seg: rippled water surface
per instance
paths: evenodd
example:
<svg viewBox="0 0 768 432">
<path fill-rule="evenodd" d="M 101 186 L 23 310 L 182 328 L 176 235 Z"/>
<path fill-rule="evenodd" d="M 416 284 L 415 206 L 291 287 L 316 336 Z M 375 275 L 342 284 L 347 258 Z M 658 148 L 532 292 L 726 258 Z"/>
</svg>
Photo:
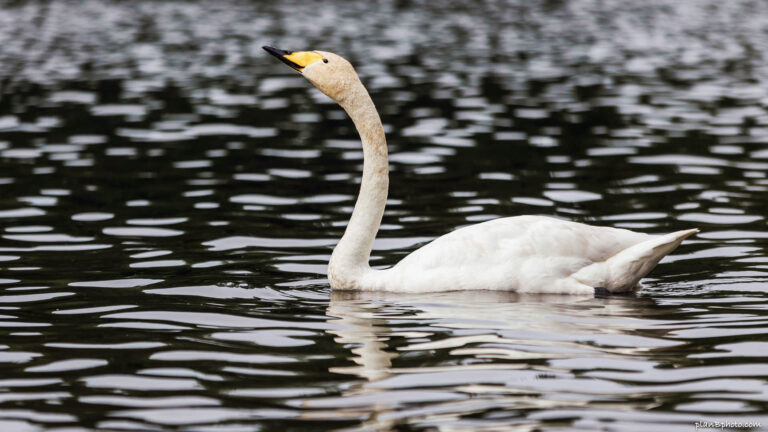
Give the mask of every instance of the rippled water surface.
<svg viewBox="0 0 768 432">
<path fill-rule="evenodd" d="M 91 2 L 11 2 L 0 11 L 0 430 L 152 430 L 219 431 L 286 430 L 693 430 L 695 421 L 768 422 L 768 226 L 768 6 L 758 1 L 630 2 L 556 1 L 500 3 L 328 2 Z M 353 207 L 362 160 L 358 139 L 346 114 L 294 72 L 260 50 L 266 44 L 291 49 L 323 49 L 343 54 L 355 64 L 383 116 L 391 154 L 391 195 L 372 259 L 375 266 L 389 266 L 414 248 L 454 228 L 500 216 L 538 214 L 656 234 L 698 226 L 702 231 L 660 264 L 637 295 L 602 298 L 521 296 L 495 293 L 450 293 L 416 296 L 331 294 L 325 275 L 325 265 Z"/>
</svg>

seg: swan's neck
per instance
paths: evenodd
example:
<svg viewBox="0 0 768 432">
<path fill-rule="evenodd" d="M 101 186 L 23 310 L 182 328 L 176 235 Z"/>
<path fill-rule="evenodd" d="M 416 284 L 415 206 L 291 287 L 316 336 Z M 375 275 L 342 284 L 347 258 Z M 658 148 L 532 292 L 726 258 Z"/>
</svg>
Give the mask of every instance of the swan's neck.
<svg viewBox="0 0 768 432">
<path fill-rule="evenodd" d="M 370 271 L 369 259 L 373 244 L 383 216 L 388 190 L 388 159 L 385 135 L 379 115 L 367 91 L 359 80 L 354 81 L 346 99 L 339 103 L 352 119 L 361 138 L 364 158 L 364 165 L 359 195 L 345 233 L 334 250 L 329 263 L 329 278 L 332 288 L 341 289 L 359 288 L 360 280 L 365 273 Z"/>
</svg>

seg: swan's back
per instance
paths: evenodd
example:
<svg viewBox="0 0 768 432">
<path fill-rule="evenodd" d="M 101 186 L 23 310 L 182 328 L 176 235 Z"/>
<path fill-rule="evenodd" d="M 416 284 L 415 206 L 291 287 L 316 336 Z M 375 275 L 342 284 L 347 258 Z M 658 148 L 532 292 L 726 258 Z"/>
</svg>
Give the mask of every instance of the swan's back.
<svg viewBox="0 0 768 432">
<path fill-rule="evenodd" d="M 561 292 L 565 289 L 557 284 L 590 264 L 602 262 L 631 247 L 653 238 L 649 235 L 616 228 L 591 226 L 542 216 L 519 216 L 497 219 L 458 229 L 435 240 L 410 254 L 392 268 L 378 273 L 375 278 L 381 281 L 377 289 L 410 292 L 483 289 L 496 290 L 546 292 Z"/>
<path fill-rule="evenodd" d="M 649 239 L 649 235 L 616 228 L 594 226 L 542 216 L 518 216 L 497 219 L 461 228 L 443 236 L 415 251 L 402 260 L 397 266 L 416 266 L 423 269 L 441 267 L 459 260 L 465 265 L 484 263 L 490 260 L 526 259 L 534 257 L 573 257 L 594 262 L 602 261 L 629 247 Z"/>
</svg>

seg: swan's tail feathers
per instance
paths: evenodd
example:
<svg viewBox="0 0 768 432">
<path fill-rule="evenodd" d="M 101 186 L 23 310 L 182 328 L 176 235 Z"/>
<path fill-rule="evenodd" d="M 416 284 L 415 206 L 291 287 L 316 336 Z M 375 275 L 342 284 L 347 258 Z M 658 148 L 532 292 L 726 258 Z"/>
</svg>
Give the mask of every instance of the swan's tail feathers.
<svg viewBox="0 0 768 432">
<path fill-rule="evenodd" d="M 623 250 L 604 261 L 595 263 L 581 269 L 571 276 L 578 281 L 595 288 L 602 288 L 610 292 L 620 292 L 633 290 L 638 284 L 641 278 L 648 274 L 658 263 L 662 258 L 677 248 L 684 239 L 698 232 L 698 229 L 689 229 L 660 236 L 656 236 Z"/>
</svg>

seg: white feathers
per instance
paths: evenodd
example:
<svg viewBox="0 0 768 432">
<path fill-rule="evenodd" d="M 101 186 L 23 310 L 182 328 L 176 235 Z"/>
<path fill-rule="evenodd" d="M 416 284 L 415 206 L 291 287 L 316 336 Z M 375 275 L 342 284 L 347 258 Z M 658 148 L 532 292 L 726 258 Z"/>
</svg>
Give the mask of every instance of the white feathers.
<svg viewBox="0 0 768 432">
<path fill-rule="evenodd" d="M 410 254 L 391 269 L 368 272 L 358 289 L 411 292 L 462 290 L 499 290 L 536 293 L 591 294 L 597 286 L 613 292 L 633 290 L 640 279 L 653 269 L 660 259 L 676 247 L 686 237 L 698 230 L 689 230 L 663 236 L 652 236 L 621 229 L 592 226 L 540 216 L 520 216 L 494 220 L 460 229 L 441 237 Z"/>
<path fill-rule="evenodd" d="M 317 51 L 329 62 L 305 70 L 303 75 L 322 91 L 340 104 L 351 117 L 361 137 L 364 156 L 364 168 L 359 196 L 345 233 L 333 253 L 329 265 L 328 278 L 333 289 L 345 290 L 405 292 L 411 293 L 458 290 L 491 290 L 536 293 L 593 294 L 598 287 L 614 292 L 636 289 L 639 280 L 654 268 L 661 258 L 673 250 L 687 237 L 698 231 L 694 229 L 661 236 L 655 236 L 607 227 L 597 227 L 540 216 L 522 216 L 499 219 L 459 229 L 435 240 L 412 253 L 392 268 L 384 270 L 372 270 L 368 263 L 372 245 L 382 218 L 388 190 L 388 162 L 386 142 L 381 122 L 373 102 L 350 64 L 335 54 Z"/>
</svg>

